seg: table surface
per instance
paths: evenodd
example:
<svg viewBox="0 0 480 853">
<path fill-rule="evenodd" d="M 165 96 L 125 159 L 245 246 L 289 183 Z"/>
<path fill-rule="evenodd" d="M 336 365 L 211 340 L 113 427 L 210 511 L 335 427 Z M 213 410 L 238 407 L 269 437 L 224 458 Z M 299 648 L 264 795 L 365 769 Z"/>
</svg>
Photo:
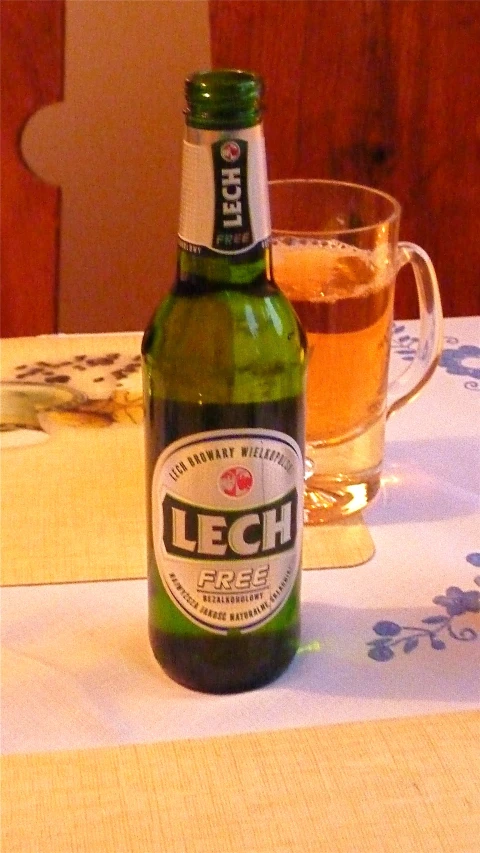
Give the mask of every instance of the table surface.
<svg viewBox="0 0 480 853">
<path fill-rule="evenodd" d="M 389 420 L 382 490 L 373 505 L 347 528 L 309 531 L 309 571 L 303 571 L 302 648 L 288 671 L 273 684 L 251 693 L 219 697 L 196 694 L 171 682 L 152 659 L 146 635 L 144 482 L 138 334 L 7 339 L 2 345 L 2 661 L 3 843 L 8 851 L 138 851 L 254 853 L 302 851 L 392 851 L 473 853 L 480 849 L 480 603 L 479 472 L 480 329 L 478 318 L 447 319 L 442 362 L 421 395 Z M 392 350 L 392 373 L 407 367 L 416 343 L 416 323 L 395 323 Z M 346 535 L 345 543 L 367 534 L 376 553 L 364 562 L 353 549 L 342 554 L 330 544 Z"/>
</svg>

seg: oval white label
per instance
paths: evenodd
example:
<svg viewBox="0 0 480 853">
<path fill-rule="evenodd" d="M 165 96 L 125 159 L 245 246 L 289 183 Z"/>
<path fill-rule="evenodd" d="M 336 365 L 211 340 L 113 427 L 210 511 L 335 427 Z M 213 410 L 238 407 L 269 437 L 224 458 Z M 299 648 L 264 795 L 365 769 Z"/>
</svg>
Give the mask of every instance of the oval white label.
<svg viewBox="0 0 480 853">
<path fill-rule="evenodd" d="M 179 609 L 195 623 L 211 631 L 223 633 L 233 629 L 249 631 L 270 620 L 278 611 L 291 591 L 300 567 L 303 511 L 303 462 L 300 447 L 289 435 L 272 430 L 240 429 L 206 432 L 181 439 L 168 446 L 157 459 L 152 486 L 152 517 L 155 554 L 160 576 L 171 599 Z"/>
</svg>

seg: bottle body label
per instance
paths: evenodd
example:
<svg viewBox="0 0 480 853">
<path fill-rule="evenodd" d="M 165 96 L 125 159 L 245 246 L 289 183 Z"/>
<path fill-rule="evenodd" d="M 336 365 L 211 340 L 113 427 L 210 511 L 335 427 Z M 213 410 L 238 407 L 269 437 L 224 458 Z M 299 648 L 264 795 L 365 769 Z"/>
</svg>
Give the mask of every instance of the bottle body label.
<svg viewBox="0 0 480 853">
<path fill-rule="evenodd" d="M 271 230 L 269 211 L 267 174 L 264 139 L 261 125 L 239 131 L 215 134 L 217 139 L 194 143 L 185 139 L 183 153 L 181 203 L 179 234 L 179 243 L 181 247 L 194 254 L 214 253 L 224 255 L 234 255 L 248 251 L 258 244 L 268 244 Z"/>
<path fill-rule="evenodd" d="M 152 482 L 152 518 L 155 555 L 163 585 L 176 607 L 194 623 L 207 630 L 222 634 L 232 630 L 250 631 L 264 624 L 274 617 L 289 595 L 300 568 L 303 514 L 303 462 L 300 447 L 290 436 L 273 430 L 255 429 L 236 429 L 205 432 L 183 438 L 169 445 L 157 459 Z"/>
</svg>

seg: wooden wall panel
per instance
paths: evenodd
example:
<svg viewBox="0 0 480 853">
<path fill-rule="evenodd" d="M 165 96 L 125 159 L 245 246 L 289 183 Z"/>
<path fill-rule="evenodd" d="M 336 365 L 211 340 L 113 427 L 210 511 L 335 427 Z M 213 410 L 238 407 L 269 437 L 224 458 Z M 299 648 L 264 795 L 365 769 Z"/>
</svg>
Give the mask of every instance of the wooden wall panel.
<svg viewBox="0 0 480 853">
<path fill-rule="evenodd" d="M 437 269 L 446 316 L 480 313 L 480 241 L 477 236 L 480 205 L 480 4 L 474 0 L 416 0 L 210 0 L 210 15 L 213 67 L 242 67 L 257 70 L 266 78 L 267 90 L 265 125 L 270 177 L 308 176 L 337 178 L 370 184 L 396 195 L 403 207 L 401 237 L 420 243 L 430 254 Z M 408 317 L 417 315 L 412 287 L 397 288 L 396 316 Z"/>
<path fill-rule="evenodd" d="M 2 269 L 1 274 L 1 333 L 3 337 L 52 332 L 56 330 L 57 257 L 59 218 L 59 191 L 36 178 L 23 163 L 20 148 L 21 133 L 28 118 L 40 108 L 62 98 L 63 76 L 64 0 L 1 0 L 1 81 L 2 103 L 1 142 L 2 153 L 1 228 Z"/>
</svg>

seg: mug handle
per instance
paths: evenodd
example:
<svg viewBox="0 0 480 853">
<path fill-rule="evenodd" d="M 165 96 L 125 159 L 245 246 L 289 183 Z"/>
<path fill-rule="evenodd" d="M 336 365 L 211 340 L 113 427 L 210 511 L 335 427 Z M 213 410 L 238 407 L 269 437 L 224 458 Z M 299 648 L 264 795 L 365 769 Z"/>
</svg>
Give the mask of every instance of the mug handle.
<svg viewBox="0 0 480 853">
<path fill-rule="evenodd" d="M 431 377 L 438 363 L 442 351 L 443 339 L 443 314 L 437 277 L 431 260 L 426 252 L 416 244 L 403 241 L 398 244 L 398 270 L 408 263 L 412 265 L 417 291 L 419 306 L 420 328 L 418 346 L 413 360 L 401 374 L 388 385 L 387 398 L 387 417 L 416 396 Z"/>
</svg>

